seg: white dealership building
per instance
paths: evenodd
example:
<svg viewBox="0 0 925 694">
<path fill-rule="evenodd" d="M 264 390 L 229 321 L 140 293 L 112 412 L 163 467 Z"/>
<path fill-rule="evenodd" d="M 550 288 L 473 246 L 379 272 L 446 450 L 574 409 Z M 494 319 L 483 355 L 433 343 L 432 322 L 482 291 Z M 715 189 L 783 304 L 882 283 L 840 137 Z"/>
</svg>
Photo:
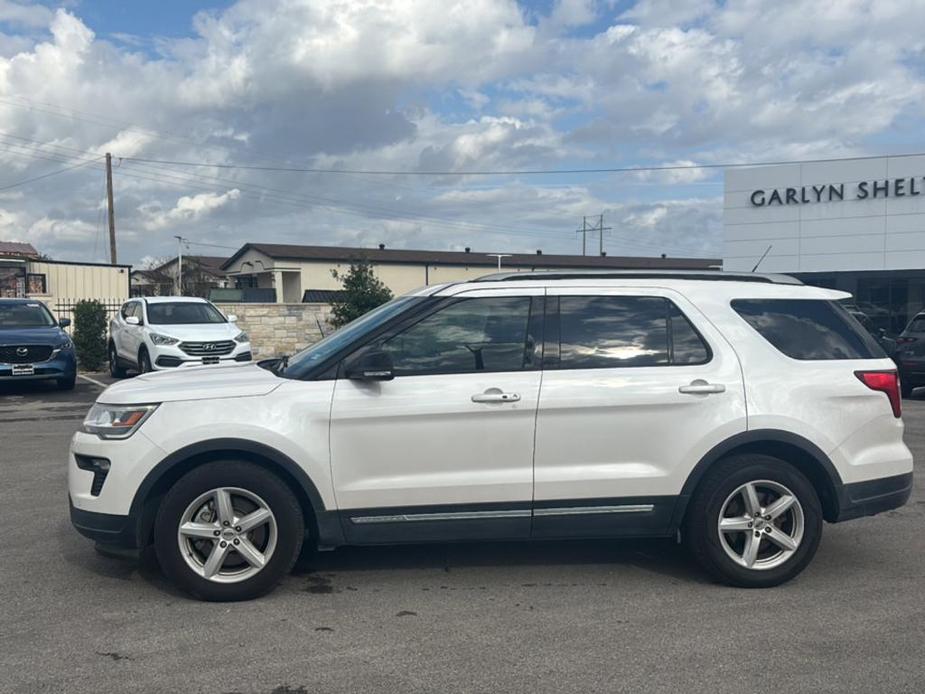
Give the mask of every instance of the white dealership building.
<svg viewBox="0 0 925 694">
<path fill-rule="evenodd" d="M 760 271 L 791 273 L 812 284 L 851 291 L 859 308 L 869 315 L 875 325 L 893 333 L 899 332 L 911 316 L 925 307 L 925 156 L 913 155 L 730 169 L 725 174 L 723 263 L 726 270 L 750 271 L 760 262 Z"/>
</svg>

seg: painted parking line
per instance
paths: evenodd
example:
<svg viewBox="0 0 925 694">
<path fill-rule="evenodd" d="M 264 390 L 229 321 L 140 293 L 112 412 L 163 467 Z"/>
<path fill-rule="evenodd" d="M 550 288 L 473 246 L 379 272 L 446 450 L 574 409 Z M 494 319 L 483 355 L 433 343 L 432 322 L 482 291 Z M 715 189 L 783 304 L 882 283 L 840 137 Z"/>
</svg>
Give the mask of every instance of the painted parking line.
<svg viewBox="0 0 925 694">
<path fill-rule="evenodd" d="M 78 374 L 78 377 L 98 386 L 105 389 L 109 386 L 107 384 L 88 376 L 82 374 Z"/>
</svg>

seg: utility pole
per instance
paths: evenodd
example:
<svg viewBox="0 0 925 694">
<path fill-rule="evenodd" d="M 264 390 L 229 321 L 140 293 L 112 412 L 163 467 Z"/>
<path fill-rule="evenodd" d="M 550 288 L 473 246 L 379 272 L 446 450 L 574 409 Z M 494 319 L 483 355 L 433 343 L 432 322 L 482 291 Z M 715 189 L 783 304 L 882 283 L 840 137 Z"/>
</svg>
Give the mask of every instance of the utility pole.
<svg viewBox="0 0 925 694">
<path fill-rule="evenodd" d="M 587 225 L 587 217 L 583 215 L 582 228 L 578 229 L 576 233 L 582 233 L 582 256 L 586 256 L 586 241 L 588 228 Z"/>
<path fill-rule="evenodd" d="M 115 230 L 113 191 L 112 172 L 112 154 L 107 152 L 105 156 L 108 210 L 109 237 L 110 243 L 110 260 L 112 265 L 117 264 L 117 256 Z"/>
<path fill-rule="evenodd" d="M 597 227 L 596 227 L 599 232 L 599 255 L 602 256 L 604 255 L 604 244 L 603 246 L 604 231 L 608 231 L 613 229 L 610 227 L 604 227 L 604 216 L 602 213 L 599 217 L 599 221 Z"/>
<path fill-rule="evenodd" d="M 182 283 L 182 247 L 183 237 L 178 235 L 174 235 L 178 242 L 178 262 L 177 285 L 177 296 L 183 296 Z"/>
</svg>

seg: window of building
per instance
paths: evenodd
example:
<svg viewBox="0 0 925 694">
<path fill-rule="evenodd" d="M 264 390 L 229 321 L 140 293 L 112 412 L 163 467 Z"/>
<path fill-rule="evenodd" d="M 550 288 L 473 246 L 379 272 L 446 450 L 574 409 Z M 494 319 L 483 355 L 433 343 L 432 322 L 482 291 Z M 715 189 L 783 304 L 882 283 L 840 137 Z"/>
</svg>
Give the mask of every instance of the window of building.
<svg viewBox="0 0 925 694">
<path fill-rule="evenodd" d="M 485 372 L 517 371 L 532 367 L 537 342 L 535 336 L 530 334 L 531 297 L 486 297 L 459 300 L 433 313 L 401 332 L 385 340 L 380 347 L 392 357 L 395 375 L 422 375 Z"/>
<path fill-rule="evenodd" d="M 803 360 L 828 360 L 880 358 L 886 356 L 875 340 L 838 302 L 822 300 L 792 299 L 739 299 L 732 302 L 732 308 L 761 335 L 777 349 L 791 358 Z"/>
<path fill-rule="evenodd" d="M 47 294 L 46 274 L 30 273 L 27 276 L 27 290 L 28 294 Z"/>
<path fill-rule="evenodd" d="M 561 296 L 560 301 L 560 368 L 577 369 L 615 368 L 699 364 L 710 360 L 709 348 L 684 315 L 673 302 L 661 297 L 615 296 Z"/>
<path fill-rule="evenodd" d="M 0 298 L 19 298 L 25 296 L 25 276 L 21 267 L 0 267 Z"/>
</svg>

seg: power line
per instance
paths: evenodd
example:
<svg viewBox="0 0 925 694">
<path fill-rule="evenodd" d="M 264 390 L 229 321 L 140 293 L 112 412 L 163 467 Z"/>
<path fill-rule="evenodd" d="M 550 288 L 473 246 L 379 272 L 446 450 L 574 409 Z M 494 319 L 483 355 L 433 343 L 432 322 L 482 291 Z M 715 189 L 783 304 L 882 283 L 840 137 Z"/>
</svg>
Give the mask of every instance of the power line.
<svg viewBox="0 0 925 694">
<path fill-rule="evenodd" d="M 100 157 L 92 161 L 82 161 L 76 164 L 38 176 L 22 180 L 15 183 L 0 187 L 0 191 L 4 191 L 30 183 L 58 175 L 74 169 L 89 165 L 95 161 L 99 161 Z"/>
<path fill-rule="evenodd" d="M 446 171 L 369 170 L 365 169 L 337 169 L 267 166 L 239 164 L 196 162 L 177 160 L 165 160 L 136 157 L 120 157 L 126 161 L 130 161 L 175 166 L 280 172 L 324 174 L 409 176 L 474 176 L 553 175 L 658 172 L 712 169 L 745 168 L 749 167 L 862 161 L 880 158 L 907 158 L 925 155 L 921 152 L 890 155 L 866 155 L 862 156 L 790 160 L 673 165 L 559 169 L 498 170 Z"/>
</svg>

